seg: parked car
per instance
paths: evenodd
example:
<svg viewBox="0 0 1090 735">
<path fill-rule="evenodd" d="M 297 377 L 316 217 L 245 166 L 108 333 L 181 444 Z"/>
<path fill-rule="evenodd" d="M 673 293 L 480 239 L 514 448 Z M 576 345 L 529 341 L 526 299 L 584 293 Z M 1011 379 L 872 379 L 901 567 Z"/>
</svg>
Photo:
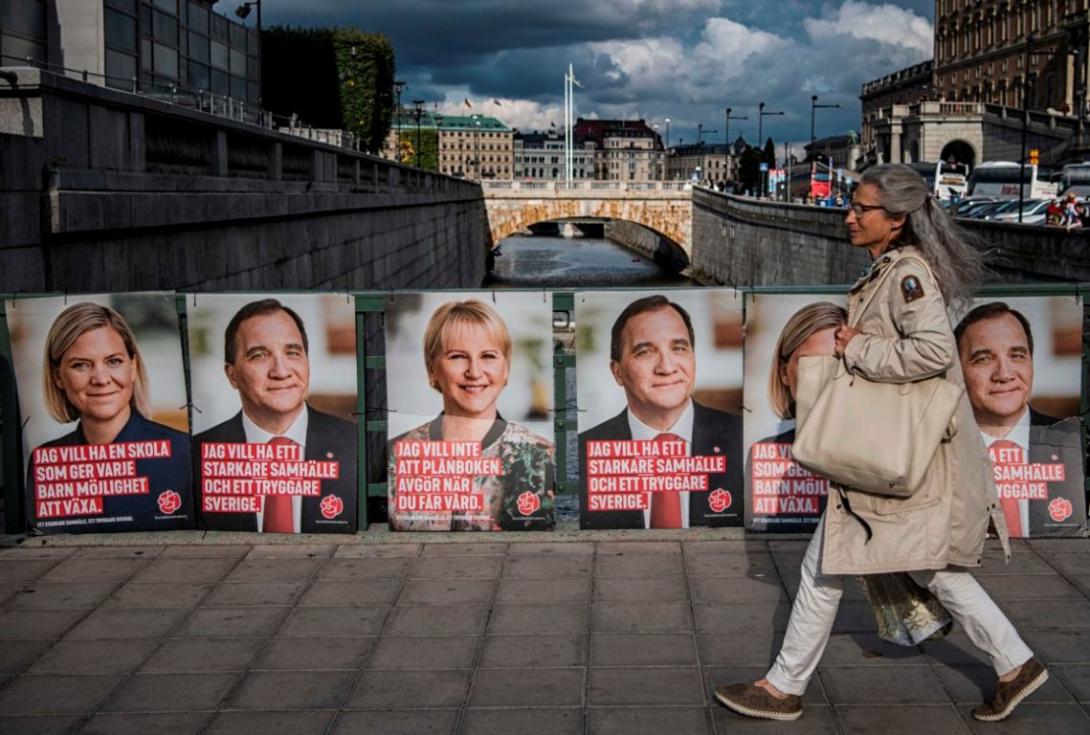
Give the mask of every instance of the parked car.
<svg viewBox="0 0 1090 735">
<path fill-rule="evenodd" d="M 1044 199 L 1028 201 L 1022 211 L 1023 214 L 1022 219 L 1022 224 L 1041 224 L 1045 222 L 1047 208 L 1051 200 Z M 1018 210 L 1016 206 L 1010 210 L 994 215 L 993 220 L 1000 222 L 1018 222 Z"/>
</svg>

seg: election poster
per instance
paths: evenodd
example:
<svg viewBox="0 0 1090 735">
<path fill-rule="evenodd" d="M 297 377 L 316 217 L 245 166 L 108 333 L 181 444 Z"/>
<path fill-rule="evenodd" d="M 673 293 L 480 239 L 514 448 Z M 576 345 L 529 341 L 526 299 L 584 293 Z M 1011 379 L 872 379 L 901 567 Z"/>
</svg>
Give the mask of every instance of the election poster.
<svg viewBox="0 0 1090 735">
<path fill-rule="evenodd" d="M 553 421 L 551 296 L 541 292 L 398 293 L 388 298 L 385 315 L 388 421 L 388 501 L 390 529 L 405 531 L 460 531 L 549 530 L 555 526 L 555 459 Z"/>
<path fill-rule="evenodd" d="M 742 294 L 732 289 L 666 290 L 575 294 L 575 302 L 580 481 L 580 526 L 586 529 L 645 528 L 742 525 L 744 504 L 742 438 Z"/>
<path fill-rule="evenodd" d="M 980 433 L 991 459 L 999 500 L 1012 538 L 1083 535 L 1086 525 L 1082 439 L 1078 415 L 1081 381 L 1083 306 L 1076 296 L 980 297 L 956 326 L 955 335 L 967 393 Z"/>
<path fill-rule="evenodd" d="M 354 533 L 357 528 L 357 382 L 354 298 L 346 294 L 249 294 L 194 294 L 186 297 L 193 408 L 193 442 L 198 516 L 204 529 L 272 533 Z"/>
<path fill-rule="evenodd" d="M 132 294 L 21 298 L 5 301 L 23 428 L 27 526 L 41 534 L 185 529 L 193 526 L 191 465 L 180 327 L 174 294 L 136 293 Z"/>
<path fill-rule="evenodd" d="M 812 473 L 793 460 L 791 448 L 795 438 L 795 395 L 799 357 L 835 355 L 835 329 L 846 322 L 845 298 L 841 295 L 789 294 L 747 294 L 745 356 L 745 394 L 746 398 L 745 447 L 746 527 L 753 531 L 784 532 L 808 532 L 815 528 L 824 510 L 828 493 L 828 481 Z"/>
</svg>

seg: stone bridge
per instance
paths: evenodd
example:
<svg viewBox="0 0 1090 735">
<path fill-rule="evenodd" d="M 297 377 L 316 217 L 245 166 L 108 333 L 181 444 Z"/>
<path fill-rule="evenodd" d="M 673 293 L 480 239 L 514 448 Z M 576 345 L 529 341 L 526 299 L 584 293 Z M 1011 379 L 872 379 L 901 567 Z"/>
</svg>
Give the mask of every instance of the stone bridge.
<svg viewBox="0 0 1090 735">
<path fill-rule="evenodd" d="M 494 248 L 503 239 L 540 222 L 564 219 L 597 218 L 634 222 L 662 236 L 684 252 L 686 262 L 692 258 L 692 191 L 689 182 L 654 181 L 647 182 L 592 181 L 566 182 L 535 182 L 500 180 L 482 180 L 489 232 Z"/>
</svg>

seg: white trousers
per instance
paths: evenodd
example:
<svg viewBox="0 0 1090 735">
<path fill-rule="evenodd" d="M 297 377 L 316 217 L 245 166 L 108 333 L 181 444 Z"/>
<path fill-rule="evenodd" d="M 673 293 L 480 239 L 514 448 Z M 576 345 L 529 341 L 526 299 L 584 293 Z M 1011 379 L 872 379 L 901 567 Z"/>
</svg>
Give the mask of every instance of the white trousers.
<svg viewBox="0 0 1090 735">
<path fill-rule="evenodd" d="M 802 563 L 800 585 L 793 606 L 783 644 L 775 662 L 765 678 L 782 692 L 802 696 L 828 643 L 843 590 L 843 577 L 820 573 L 820 559 L 824 522 L 823 518 L 815 531 Z M 943 570 L 911 572 L 912 579 L 930 590 L 967 634 L 972 642 L 987 654 L 997 674 L 1002 675 L 1018 667 L 1034 655 L 1007 618 L 976 580 L 966 571 Z"/>
</svg>

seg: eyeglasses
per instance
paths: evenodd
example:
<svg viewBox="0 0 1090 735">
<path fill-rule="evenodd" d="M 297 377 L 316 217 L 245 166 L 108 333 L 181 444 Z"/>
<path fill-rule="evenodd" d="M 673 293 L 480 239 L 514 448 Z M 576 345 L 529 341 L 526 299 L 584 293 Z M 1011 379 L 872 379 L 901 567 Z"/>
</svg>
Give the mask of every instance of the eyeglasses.
<svg viewBox="0 0 1090 735">
<path fill-rule="evenodd" d="M 857 218 L 861 217 L 866 213 L 870 211 L 884 209 L 884 207 L 880 205 L 871 205 L 853 202 L 849 205 L 849 209 L 854 213 Z"/>
</svg>

